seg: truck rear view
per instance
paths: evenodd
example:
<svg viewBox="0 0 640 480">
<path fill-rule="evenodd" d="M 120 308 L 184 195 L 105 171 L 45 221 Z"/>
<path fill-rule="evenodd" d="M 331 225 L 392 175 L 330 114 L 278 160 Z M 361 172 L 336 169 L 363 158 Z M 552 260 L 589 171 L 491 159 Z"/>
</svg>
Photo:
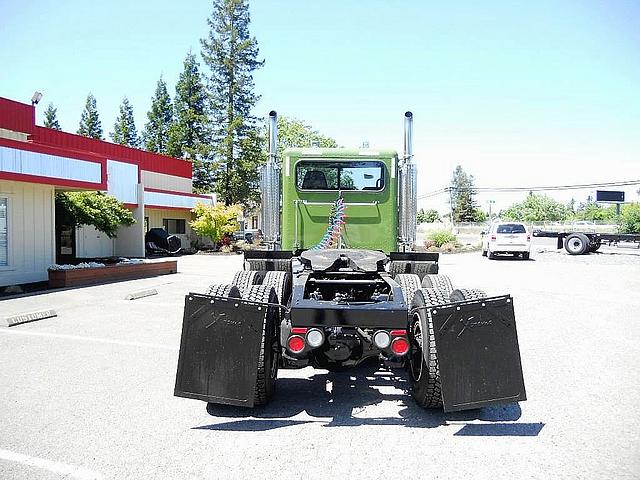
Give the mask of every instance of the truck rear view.
<svg viewBox="0 0 640 480">
<path fill-rule="evenodd" d="M 405 113 L 405 151 L 401 158 L 393 151 L 300 148 L 286 150 L 280 160 L 275 149 L 277 135 L 275 111 L 271 113 L 270 156 L 262 172 L 262 225 L 268 250 L 256 250 L 245 253 L 245 270 L 238 271 L 229 285 L 211 285 L 206 292 L 186 295 L 175 395 L 209 402 L 250 407 L 267 403 L 275 392 L 278 369 L 310 366 L 340 372 L 365 362 L 385 360 L 406 368 L 414 399 L 423 407 L 435 407 L 453 411 L 526 399 L 515 322 L 512 298 L 508 295 L 489 297 L 481 290 L 456 288 L 448 277 L 438 273 L 438 254 L 415 252 L 416 171 L 411 146 L 413 115 Z"/>
</svg>

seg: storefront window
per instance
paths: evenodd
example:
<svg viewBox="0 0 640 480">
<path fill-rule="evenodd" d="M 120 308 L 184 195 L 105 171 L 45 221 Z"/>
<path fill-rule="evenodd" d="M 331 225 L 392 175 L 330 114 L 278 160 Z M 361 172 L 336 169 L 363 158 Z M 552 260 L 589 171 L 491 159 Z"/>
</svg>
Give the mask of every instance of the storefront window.
<svg viewBox="0 0 640 480">
<path fill-rule="evenodd" d="M 186 223 L 184 219 L 163 219 L 163 226 L 165 230 L 166 230 L 168 234 L 186 234 Z"/>
</svg>

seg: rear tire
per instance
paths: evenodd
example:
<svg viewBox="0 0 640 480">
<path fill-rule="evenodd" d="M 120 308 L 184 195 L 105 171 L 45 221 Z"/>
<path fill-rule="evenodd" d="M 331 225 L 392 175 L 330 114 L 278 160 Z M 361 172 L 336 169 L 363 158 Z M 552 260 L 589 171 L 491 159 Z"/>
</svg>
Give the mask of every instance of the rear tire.
<svg viewBox="0 0 640 480">
<path fill-rule="evenodd" d="M 451 294 L 449 298 L 451 302 L 459 302 L 467 300 L 476 300 L 486 298 L 487 294 L 483 290 L 475 289 L 455 289 Z"/>
<path fill-rule="evenodd" d="M 232 285 L 237 286 L 241 293 L 247 292 L 252 285 L 257 285 L 261 284 L 265 273 L 258 271 L 245 271 L 236 272 L 232 281 Z"/>
<path fill-rule="evenodd" d="M 487 252 L 486 250 L 482 250 L 482 253 L 481 253 L 483 257 L 486 257 L 487 256 Z"/>
<path fill-rule="evenodd" d="M 522 252 L 522 258 L 525 260 L 529 260 L 530 258 L 530 252 Z"/>
<path fill-rule="evenodd" d="M 241 293 L 237 286 L 230 284 L 211 284 L 205 293 L 207 295 L 219 297 L 241 298 Z"/>
<path fill-rule="evenodd" d="M 400 286 L 403 294 L 404 300 L 407 306 L 411 305 L 413 300 L 413 296 L 416 290 L 418 290 L 421 286 L 421 281 L 417 274 L 407 274 L 401 273 L 403 274 L 397 274 L 394 279 Z"/>
<path fill-rule="evenodd" d="M 258 363 L 258 367 L 254 398 L 254 405 L 264 405 L 271 399 L 275 391 L 280 349 L 278 341 L 277 318 L 276 308 L 269 306 L 266 309 L 262 327 L 262 338 Z M 277 296 L 273 287 L 265 285 L 252 285 L 247 289 L 243 295 L 243 299 L 264 303 L 277 303 Z"/>
<path fill-rule="evenodd" d="M 493 260 L 495 260 L 497 258 L 495 254 L 489 250 L 488 251 L 488 259 Z"/>
<path fill-rule="evenodd" d="M 589 240 L 587 236 L 583 234 L 579 233 L 572 233 L 566 237 L 565 242 L 565 250 L 571 255 L 581 255 L 587 253 L 589 248 Z"/>
<path fill-rule="evenodd" d="M 439 290 L 431 288 L 422 288 L 415 292 L 412 307 L 416 309 L 410 318 L 409 336 L 412 347 L 410 357 L 407 363 L 409 380 L 412 388 L 412 394 L 416 402 L 423 408 L 438 408 L 442 406 L 442 398 L 439 367 L 435 338 L 431 316 L 428 311 L 428 307 L 446 303 L 450 303 L 448 297 Z"/>
<path fill-rule="evenodd" d="M 430 274 L 425 276 L 422 280 L 422 288 L 434 288 L 438 290 L 442 291 L 448 295 L 454 290 L 452 283 L 449 277 L 445 275 L 437 274 Z"/>
<path fill-rule="evenodd" d="M 277 303 L 284 305 L 288 305 L 291 287 L 290 277 L 288 273 L 283 271 L 266 271 L 262 283 L 263 286 L 268 286 L 273 287 L 276 293 L 278 301 Z"/>
</svg>

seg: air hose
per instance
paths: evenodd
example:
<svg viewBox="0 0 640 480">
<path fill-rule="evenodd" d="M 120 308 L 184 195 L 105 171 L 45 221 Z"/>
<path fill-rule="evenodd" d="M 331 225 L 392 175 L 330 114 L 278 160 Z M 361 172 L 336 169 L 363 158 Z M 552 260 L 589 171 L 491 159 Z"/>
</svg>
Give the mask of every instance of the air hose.
<svg viewBox="0 0 640 480">
<path fill-rule="evenodd" d="M 333 248 L 337 241 L 341 237 L 342 226 L 345 225 L 345 213 L 346 205 L 342 197 L 338 197 L 331 208 L 327 230 L 318 244 L 310 248 L 312 250 L 316 250 Z"/>
</svg>

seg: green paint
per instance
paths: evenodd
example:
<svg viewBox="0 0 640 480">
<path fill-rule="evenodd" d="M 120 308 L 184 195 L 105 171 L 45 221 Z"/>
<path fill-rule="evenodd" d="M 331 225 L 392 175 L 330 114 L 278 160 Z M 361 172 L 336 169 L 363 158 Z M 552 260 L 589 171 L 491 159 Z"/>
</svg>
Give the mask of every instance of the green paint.
<svg viewBox="0 0 640 480">
<path fill-rule="evenodd" d="M 397 250 L 397 232 L 398 220 L 397 197 L 397 170 L 397 152 L 388 150 L 379 150 L 375 151 L 326 148 L 316 149 L 286 149 L 282 155 L 282 167 L 281 171 L 283 195 L 282 216 L 282 249 L 289 250 L 299 248 L 309 248 L 317 244 L 326 230 L 332 203 L 338 196 L 338 191 L 313 191 L 299 189 L 296 184 L 296 167 L 299 162 L 324 162 L 328 164 L 345 165 L 341 162 L 381 162 L 384 169 L 384 188 L 378 191 L 368 190 L 342 190 L 342 196 L 347 204 L 346 213 L 346 224 L 343 230 L 343 239 L 348 248 L 375 249 L 389 252 Z"/>
</svg>

